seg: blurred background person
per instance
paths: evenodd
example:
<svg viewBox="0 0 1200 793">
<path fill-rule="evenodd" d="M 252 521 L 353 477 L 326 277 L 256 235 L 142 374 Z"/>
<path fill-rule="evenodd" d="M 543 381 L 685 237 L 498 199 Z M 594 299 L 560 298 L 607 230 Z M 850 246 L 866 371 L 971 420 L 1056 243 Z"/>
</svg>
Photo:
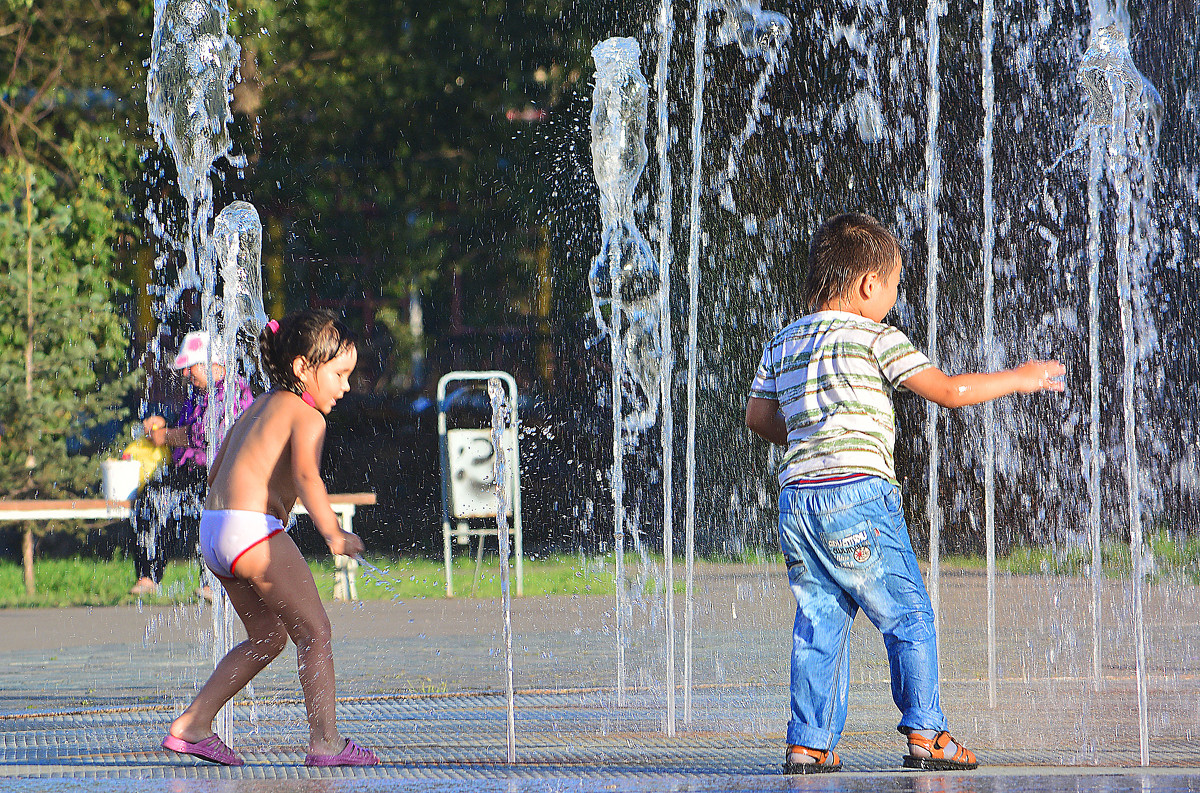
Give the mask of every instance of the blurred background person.
<svg viewBox="0 0 1200 793">
<path fill-rule="evenodd" d="M 207 439 L 205 421 L 209 400 L 209 359 L 220 357 L 220 349 L 211 344 L 207 331 L 192 331 L 185 336 L 171 368 L 183 372 L 192 390 L 171 427 L 163 416 L 151 415 L 142 420 L 146 434 L 156 445 L 171 447 L 171 462 L 161 468 L 139 493 L 133 504 L 131 519 L 133 525 L 135 574 L 137 579 L 129 593 L 136 595 L 158 594 L 167 560 L 171 558 L 198 558 L 197 546 L 199 521 L 207 491 Z M 211 368 L 217 402 L 224 401 L 226 367 L 213 362 Z M 239 415 L 253 400 L 248 383 L 240 377 L 236 384 Z M 200 595 L 211 598 L 207 586 L 201 586 Z"/>
</svg>

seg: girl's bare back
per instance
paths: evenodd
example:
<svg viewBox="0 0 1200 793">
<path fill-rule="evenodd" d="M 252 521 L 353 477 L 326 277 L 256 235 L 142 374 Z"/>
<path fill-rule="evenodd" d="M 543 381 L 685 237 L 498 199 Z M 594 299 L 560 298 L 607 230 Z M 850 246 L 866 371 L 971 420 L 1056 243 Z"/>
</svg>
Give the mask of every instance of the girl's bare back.
<svg viewBox="0 0 1200 793">
<path fill-rule="evenodd" d="M 325 428 L 325 419 L 319 412 L 306 405 L 300 397 L 285 391 L 274 391 L 261 396 L 239 417 L 228 431 L 209 474 L 209 489 L 205 508 L 213 510 L 244 510 L 272 514 L 285 524 L 298 496 L 293 455 L 293 437 L 298 433 L 310 439 L 317 434 L 318 452 Z"/>
</svg>

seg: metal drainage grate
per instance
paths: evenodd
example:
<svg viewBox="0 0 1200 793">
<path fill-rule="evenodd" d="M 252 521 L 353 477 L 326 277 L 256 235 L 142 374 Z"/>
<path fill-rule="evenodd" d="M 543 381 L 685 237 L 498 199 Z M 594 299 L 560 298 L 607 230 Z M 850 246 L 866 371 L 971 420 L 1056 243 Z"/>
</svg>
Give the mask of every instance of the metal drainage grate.
<svg viewBox="0 0 1200 793">
<path fill-rule="evenodd" d="M 302 764 L 307 731 L 303 706 L 293 701 L 236 705 L 233 743 L 248 764 L 237 769 L 214 766 L 162 750 L 159 745 L 171 715 L 166 707 L 5 717 L 0 734 L 0 776 L 27 777 L 254 779 L 332 778 L 479 779 L 534 779 L 602 773 L 607 777 L 659 775 L 752 776 L 779 775 L 784 737 L 728 731 L 681 731 L 669 739 L 660 730 L 661 712 L 645 703 L 619 710 L 581 703 L 579 695 L 536 694 L 519 697 L 517 765 L 505 765 L 505 702 L 501 696 L 477 695 L 365 699 L 338 703 L 342 731 L 375 750 L 384 764 L 364 769 L 306 769 Z M 1133 743 L 1097 757 L 1080 752 L 1000 749 L 983 745 L 972 745 L 987 766 L 1137 766 L 1139 752 Z M 838 747 L 847 771 L 896 770 L 903 744 L 894 732 L 847 732 Z M 1200 767 L 1200 742 L 1155 741 L 1155 766 Z"/>
</svg>

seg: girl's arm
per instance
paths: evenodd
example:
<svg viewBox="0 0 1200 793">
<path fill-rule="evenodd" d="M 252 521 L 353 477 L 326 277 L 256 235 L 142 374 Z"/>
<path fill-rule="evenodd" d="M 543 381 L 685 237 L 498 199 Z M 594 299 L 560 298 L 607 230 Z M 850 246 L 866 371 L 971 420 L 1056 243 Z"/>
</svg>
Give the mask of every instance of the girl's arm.
<svg viewBox="0 0 1200 793">
<path fill-rule="evenodd" d="M 761 437 L 772 443 L 784 446 L 788 445 L 788 432 L 785 421 L 779 410 L 778 400 L 750 397 L 747 402 L 745 421 L 746 426 Z"/>
<path fill-rule="evenodd" d="M 1066 385 L 1059 379 L 1065 372 L 1065 367 L 1057 361 L 1032 360 L 1016 368 L 992 373 L 979 373 L 950 376 L 935 367 L 924 370 L 903 381 L 903 387 L 943 407 L 953 408 L 977 404 L 1015 393 L 1032 393 L 1045 390 L 1062 392 Z"/>
<path fill-rule="evenodd" d="M 325 418 L 305 406 L 297 415 L 293 427 L 291 441 L 293 475 L 297 494 L 312 518 L 318 530 L 325 539 L 332 553 L 351 556 L 361 553 L 364 549 L 363 542 L 355 535 L 344 531 L 330 505 L 327 491 L 320 475 L 319 464 L 326 426 Z"/>
</svg>

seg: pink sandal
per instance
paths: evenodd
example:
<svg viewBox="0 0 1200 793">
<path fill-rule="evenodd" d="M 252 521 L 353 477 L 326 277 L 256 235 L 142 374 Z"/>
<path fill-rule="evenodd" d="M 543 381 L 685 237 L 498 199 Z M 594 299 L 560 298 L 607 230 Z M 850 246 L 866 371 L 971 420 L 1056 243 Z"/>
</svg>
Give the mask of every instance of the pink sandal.
<svg viewBox="0 0 1200 793">
<path fill-rule="evenodd" d="M 185 740 L 169 734 L 162 741 L 162 748 L 179 753 L 193 756 L 212 763 L 229 766 L 244 766 L 244 761 L 235 753 L 215 734 L 194 743 Z"/>
<path fill-rule="evenodd" d="M 335 755 L 321 755 L 307 754 L 303 765 L 311 767 L 361 766 L 369 766 L 379 764 L 379 759 L 371 750 L 360 746 L 352 740 L 347 739 L 346 745 L 341 752 Z"/>
</svg>

